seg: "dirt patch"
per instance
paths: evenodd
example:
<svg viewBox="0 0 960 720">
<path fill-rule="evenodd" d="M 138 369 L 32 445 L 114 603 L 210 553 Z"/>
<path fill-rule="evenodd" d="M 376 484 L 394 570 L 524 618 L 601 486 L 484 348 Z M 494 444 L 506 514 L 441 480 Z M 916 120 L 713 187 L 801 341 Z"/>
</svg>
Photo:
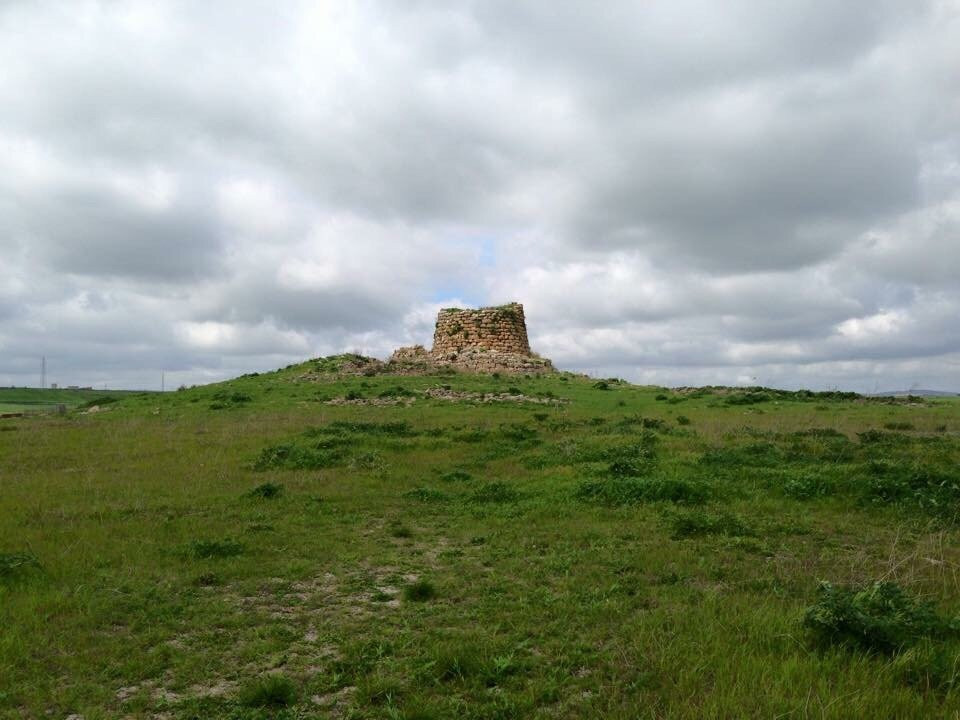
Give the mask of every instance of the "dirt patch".
<svg viewBox="0 0 960 720">
<path fill-rule="evenodd" d="M 353 686 L 347 686 L 335 692 L 321 695 L 315 695 L 311 697 L 311 702 L 319 707 L 333 710 L 342 708 L 351 702 L 357 691 L 357 688 Z"/>
</svg>

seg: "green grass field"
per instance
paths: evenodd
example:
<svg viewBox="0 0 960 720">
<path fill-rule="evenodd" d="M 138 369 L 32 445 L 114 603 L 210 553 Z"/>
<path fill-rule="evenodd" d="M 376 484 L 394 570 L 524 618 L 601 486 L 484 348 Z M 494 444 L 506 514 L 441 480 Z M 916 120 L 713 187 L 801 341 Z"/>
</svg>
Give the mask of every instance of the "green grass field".
<svg viewBox="0 0 960 720">
<path fill-rule="evenodd" d="M 559 374 L 537 378 L 452 375 L 338 377 L 332 359 L 170 394 L 127 394 L 98 413 L 0 419 L 0 717 L 173 718 L 944 718 L 959 714 L 960 404 L 954 399 L 885 402 L 847 396 L 710 389 L 685 393 Z"/>
<path fill-rule="evenodd" d="M 117 399 L 134 394 L 127 391 L 88 390 L 22 388 L 0 388 L 0 413 L 11 413 L 20 412 L 31 413 L 56 411 L 58 405 L 65 405 L 69 410 L 83 405 L 94 404 L 100 399 L 106 397 Z"/>
</svg>

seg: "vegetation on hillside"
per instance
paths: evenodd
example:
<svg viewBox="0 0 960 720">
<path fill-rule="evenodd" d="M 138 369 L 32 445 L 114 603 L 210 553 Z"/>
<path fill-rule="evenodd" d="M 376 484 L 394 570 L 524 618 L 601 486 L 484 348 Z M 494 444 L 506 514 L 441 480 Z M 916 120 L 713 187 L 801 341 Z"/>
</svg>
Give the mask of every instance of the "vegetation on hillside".
<svg viewBox="0 0 960 720">
<path fill-rule="evenodd" d="M 947 717 L 960 713 L 960 622 L 960 400 L 866 399 L 853 394 L 717 388 L 670 390 L 559 373 L 535 377 L 428 374 L 394 375 L 358 356 L 338 356 L 167 394 L 123 394 L 91 415 L 84 410 L 0 421 L 0 717 L 340 718 Z"/>
</svg>

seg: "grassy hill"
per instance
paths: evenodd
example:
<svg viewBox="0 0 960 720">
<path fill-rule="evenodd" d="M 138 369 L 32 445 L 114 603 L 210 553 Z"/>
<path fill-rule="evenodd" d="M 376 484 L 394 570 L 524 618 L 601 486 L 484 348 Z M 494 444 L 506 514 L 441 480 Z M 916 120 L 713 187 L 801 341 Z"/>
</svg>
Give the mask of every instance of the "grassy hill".
<svg viewBox="0 0 960 720">
<path fill-rule="evenodd" d="M 847 395 L 712 388 L 679 392 L 562 374 L 539 377 L 385 374 L 352 362 L 356 375 L 338 375 L 345 358 L 330 358 L 177 393 L 127 395 L 96 412 L 0 421 L 0 717 L 339 718 L 801 718 L 954 717 L 960 710 L 959 625 L 960 400 L 888 400 Z"/>
</svg>

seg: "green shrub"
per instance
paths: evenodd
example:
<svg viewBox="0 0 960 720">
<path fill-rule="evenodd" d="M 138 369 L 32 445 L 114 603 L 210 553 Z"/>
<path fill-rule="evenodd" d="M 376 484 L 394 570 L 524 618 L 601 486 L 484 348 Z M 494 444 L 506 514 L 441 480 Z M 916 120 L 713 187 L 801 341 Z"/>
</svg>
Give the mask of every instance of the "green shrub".
<svg viewBox="0 0 960 720">
<path fill-rule="evenodd" d="M 595 389 L 605 391 L 611 390 L 610 384 L 606 380 L 601 380 L 596 382 L 591 386 Z"/>
<path fill-rule="evenodd" d="M 472 644 L 448 644 L 437 648 L 423 670 L 423 674 L 435 681 L 444 682 L 463 681 L 482 673 L 484 664 L 482 654 L 477 647 Z"/>
<path fill-rule="evenodd" d="M 454 470 L 443 473 L 440 477 L 441 480 L 445 482 L 470 482 L 473 478 L 471 474 L 461 470 Z"/>
<path fill-rule="evenodd" d="M 239 542 L 229 538 L 222 540 L 193 540 L 190 547 L 193 557 L 199 559 L 206 559 L 223 558 L 241 555 L 245 552 L 245 546 Z"/>
<path fill-rule="evenodd" d="M 615 478 L 601 480 L 581 481 L 574 494 L 577 499 L 615 506 L 634 504 L 646 502 L 667 501 L 679 504 L 701 504 L 709 497 L 705 485 L 681 479 L 671 478 L 638 479 L 633 478 Z"/>
<path fill-rule="evenodd" d="M 901 445 L 911 442 L 911 437 L 898 432 L 891 432 L 876 430 L 869 430 L 857 434 L 861 445 L 877 445 L 884 446 Z"/>
<path fill-rule="evenodd" d="M 265 448 L 260 454 L 253 466 L 255 470 L 260 471 L 272 469 L 316 469 L 332 467 L 340 463 L 343 457 L 343 452 L 318 449 L 306 448 L 292 444 L 280 444 Z"/>
<path fill-rule="evenodd" d="M 248 403 L 252 402 L 252 397 L 247 394 L 234 391 L 221 390 L 213 394 L 211 397 L 214 401 L 210 406 L 211 409 L 225 409 L 244 405 Z"/>
<path fill-rule="evenodd" d="M 283 485 L 268 482 L 260 485 L 251 490 L 248 494 L 250 497 L 266 499 L 274 499 L 280 497 L 283 492 Z"/>
<path fill-rule="evenodd" d="M 417 393 L 398 385 L 394 387 L 386 389 L 379 393 L 380 398 L 411 397 L 416 397 Z"/>
<path fill-rule="evenodd" d="M 501 425 L 499 429 L 500 434 L 506 439 L 515 442 L 528 442 L 536 439 L 538 434 L 536 428 L 521 424 L 515 423 Z"/>
<path fill-rule="evenodd" d="M 835 484 L 831 479 L 817 474 L 808 474 L 800 476 L 787 478 L 782 487 L 784 494 L 795 499 L 804 500 L 831 495 L 835 490 Z"/>
<path fill-rule="evenodd" d="M 834 586 L 828 582 L 819 583 L 816 602 L 805 611 L 803 625 L 811 631 L 818 642 L 828 645 L 845 645 L 885 653 L 890 653 L 914 644 L 923 637 L 940 637 L 956 634 L 957 622 L 949 622 L 939 617 L 930 603 L 914 599 L 894 582 L 879 581 L 860 588 Z"/>
<path fill-rule="evenodd" d="M 772 401 L 773 398 L 770 393 L 758 391 L 747 391 L 749 392 L 734 393 L 726 397 L 724 401 L 726 405 L 735 406 L 750 405 Z"/>
<path fill-rule="evenodd" d="M 518 500 L 520 495 L 515 489 L 508 484 L 500 481 L 496 481 L 486 483 L 475 490 L 469 497 L 469 501 L 475 503 L 497 503 L 512 502 Z"/>
<path fill-rule="evenodd" d="M 755 532 L 747 523 L 737 516 L 725 513 L 710 513 L 698 510 L 672 516 L 669 520 L 672 532 L 672 539 L 679 539 L 712 535 L 721 535 L 735 537 L 748 537 L 755 536 Z"/>
<path fill-rule="evenodd" d="M 687 426 L 691 424 L 691 421 L 689 417 L 680 414 L 677 418 L 677 424 L 683 426 Z"/>
<path fill-rule="evenodd" d="M 419 434 L 408 422 L 404 421 L 379 423 L 375 422 L 343 421 L 334 421 L 328 425 L 316 430 L 325 434 L 362 434 L 380 436 L 413 437 Z"/>
<path fill-rule="evenodd" d="M 803 430 L 797 431 L 792 434 L 796 437 L 827 438 L 847 439 L 846 435 L 833 428 L 811 428 Z"/>
<path fill-rule="evenodd" d="M 754 467 L 776 467 L 782 465 L 785 461 L 784 452 L 776 445 L 769 442 L 759 442 L 746 445 L 712 449 L 705 453 L 700 460 L 701 464 L 712 466 L 727 466 L 734 468 L 743 466 Z"/>
<path fill-rule="evenodd" d="M 489 688 L 496 687 L 512 676 L 522 671 L 525 665 L 511 652 L 498 653 L 482 642 L 461 641 L 441 645 L 434 650 L 420 672 L 423 679 L 434 682 L 465 682 L 476 680 Z M 517 717 L 511 713 L 505 717 Z"/>
<path fill-rule="evenodd" d="M 441 491 L 425 487 L 419 487 L 403 493 L 403 498 L 426 502 L 442 502 L 448 500 L 449 496 Z"/>
<path fill-rule="evenodd" d="M 914 425 L 909 422 L 886 422 L 883 427 L 888 430 L 903 431 L 911 431 L 915 429 Z"/>
<path fill-rule="evenodd" d="M 876 504 L 894 504 L 923 511 L 932 515 L 955 519 L 960 513 L 960 473 L 957 469 L 936 467 L 922 464 L 905 465 L 881 461 L 870 462 L 870 475 L 866 487 L 866 498 Z"/>
<path fill-rule="evenodd" d="M 891 670 L 894 677 L 902 683 L 916 688 L 922 692 L 929 691 L 948 692 L 960 687 L 960 650 L 955 643 L 944 644 L 935 642 L 930 638 L 924 637 L 919 640 L 915 646 L 905 648 L 894 657 L 891 663 Z"/>
<path fill-rule="evenodd" d="M 38 560 L 32 553 L 26 552 L 19 553 L 0 553 L 0 583 L 6 583 L 21 580 L 36 572 L 41 570 L 41 566 Z"/>
<path fill-rule="evenodd" d="M 254 708 L 280 708 L 290 706 L 296 701 L 297 693 L 296 687 L 292 680 L 280 674 L 271 674 L 246 685 L 241 691 L 239 699 L 242 706 Z"/>
<path fill-rule="evenodd" d="M 389 528 L 390 536 L 401 539 L 408 539 L 413 537 L 413 531 L 408 527 L 399 521 L 395 521 L 390 524 Z"/>
<path fill-rule="evenodd" d="M 78 406 L 80 409 L 84 409 L 96 406 L 102 406 L 118 402 L 119 398 L 112 396 L 98 396 Z"/>
<path fill-rule="evenodd" d="M 403 588 L 403 595 L 405 600 L 415 602 L 424 602 L 435 598 L 437 594 L 436 588 L 429 581 L 423 580 L 418 580 Z"/>
<path fill-rule="evenodd" d="M 653 464 L 642 459 L 630 458 L 622 458 L 609 463 L 607 471 L 611 476 L 620 478 L 635 477 L 647 474 L 651 471 Z"/>
<path fill-rule="evenodd" d="M 377 451 L 365 451 L 357 454 L 350 460 L 350 468 L 356 470 L 382 470 L 387 466 L 381 454 Z"/>
<path fill-rule="evenodd" d="M 597 454 L 586 452 L 582 454 L 579 460 L 588 462 L 598 460 L 603 460 L 607 462 L 607 474 L 616 477 L 634 477 L 647 474 L 656 467 L 656 455 L 655 448 L 656 436 L 646 430 L 640 442 L 622 446 L 617 446 L 603 449 Z"/>
<path fill-rule="evenodd" d="M 453 436 L 453 440 L 458 442 L 475 443 L 483 442 L 485 440 L 489 437 L 488 431 L 481 429 L 475 429 L 456 433 Z"/>
<path fill-rule="evenodd" d="M 394 707 L 405 693 L 405 688 L 398 681 L 375 674 L 364 678 L 357 687 L 357 699 L 362 705 Z M 396 717 L 395 714 L 389 717 Z"/>
</svg>

